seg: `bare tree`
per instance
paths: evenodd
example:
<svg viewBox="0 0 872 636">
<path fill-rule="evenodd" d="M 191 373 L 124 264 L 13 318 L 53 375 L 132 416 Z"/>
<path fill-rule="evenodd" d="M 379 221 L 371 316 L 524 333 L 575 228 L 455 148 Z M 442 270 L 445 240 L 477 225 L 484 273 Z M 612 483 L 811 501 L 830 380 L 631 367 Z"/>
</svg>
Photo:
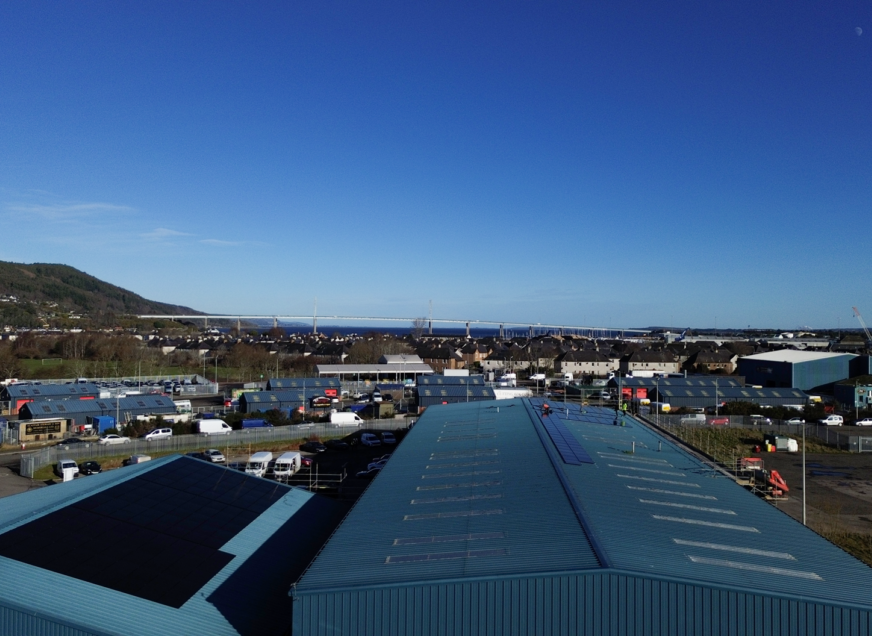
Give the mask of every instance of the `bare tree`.
<svg viewBox="0 0 872 636">
<path fill-rule="evenodd" d="M 426 318 L 419 317 L 414 319 L 412 323 L 411 332 L 415 339 L 418 340 L 422 337 L 426 328 L 427 328 L 428 322 Z"/>
</svg>

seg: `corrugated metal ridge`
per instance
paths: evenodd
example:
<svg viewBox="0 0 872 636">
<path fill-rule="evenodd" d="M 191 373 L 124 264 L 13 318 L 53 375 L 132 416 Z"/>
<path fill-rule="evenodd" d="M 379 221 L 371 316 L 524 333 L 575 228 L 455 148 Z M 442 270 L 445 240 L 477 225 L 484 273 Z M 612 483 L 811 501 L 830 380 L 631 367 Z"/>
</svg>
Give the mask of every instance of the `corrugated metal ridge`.
<svg viewBox="0 0 872 636">
<path fill-rule="evenodd" d="M 795 595 L 776 592 L 775 588 L 763 591 L 753 588 L 742 588 L 738 586 L 702 581 L 697 579 L 658 574 L 622 568 L 597 568 L 599 569 L 557 571 L 538 573 L 521 573 L 514 575 L 502 575 L 467 577 L 450 577 L 439 579 L 428 579 L 417 582 L 377 583 L 337 587 L 333 586 L 309 587 L 295 595 L 302 597 L 322 594 L 325 589 L 331 593 L 360 592 L 370 590 L 399 589 L 411 586 L 432 586 L 494 581 L 523 580 L 547 577 L 555 577 L 620 576 L 657 582 L 673 583 L 690 587 L 712 589 L 727 592 L 807 603 L 828 607 L 835 607 L 868 613 L 870 607 L 849 602 L 840 602 L 804 595 Z"/>
<path fill-rule="evenodd" d="M 330 543 L 337 532 L 342 527 L 346 520 L 360 503 L 363 498 L 361 495 L 349 509 L 327 538 L 323 543 L 312 559 L 302 572 L 297 581 L 292 584 L 290 589 L 288 595 L 292 597 L 296 596 L 296 587 L 298 582 L 303 579 L 312 566 L 317 560 L 320 555 Z M 294 488 L 303 488 L 296 486 Z"/>
<path fill-rule="evenodd" d="M 604 547 L 599 541 L 593 529 L 588 523 L 584 511 L 584 507 L 575 492 L 568 477 L 563 469 L 563 461 L 558 455 L 543 425 L 540 413 L 535 410 L 528 399 L 522 400 L 535 430 L 557 475 L 559 481 L 562 486 L 572 508 L 576 515 L 601 567 L 606 568 L 611 568 L 612 564 Z"/>
<path fill-rule="evenodd" d="M 327 583 L 323 585 L 307 585 L 303 591 L 296 591 L 296 584 L 291 588 L 290 596 L 307 596 L 320 594 L 327 589 L 330 593 L 357 592 L 372 590 L 407 588 L 411 586 L 433 586 L 457 583 L 461 584 L 479 582 L 527 579 L 568 576 L 579 576 L 591 574 L 624 573 L 618 570 L 606 569 L 599 567 L 587 569 L 557 570 L 537 572 L 526 572 L 515 574 L 501 574 L 457 577 L 425 578 L 415 581 L 403 581 L 337 586 Z M 648 575 L 647 578 L 659 581 L 658 577 Z"/>
<path fill-rule="evenodd" d="M 73 622 L 66 618 L 55 615 L 45 611 L 35 611 L 32 606 L 21 605 L 13 601 L 6 599 L 0 599 L 0 606 L 33 618 L 45 620 L 57 625 L 78 630 L 87 634 L 95 636 L 117 636 L 117 632 L 109 632 L 96 629 L 92 626 Z"/>
</svg>

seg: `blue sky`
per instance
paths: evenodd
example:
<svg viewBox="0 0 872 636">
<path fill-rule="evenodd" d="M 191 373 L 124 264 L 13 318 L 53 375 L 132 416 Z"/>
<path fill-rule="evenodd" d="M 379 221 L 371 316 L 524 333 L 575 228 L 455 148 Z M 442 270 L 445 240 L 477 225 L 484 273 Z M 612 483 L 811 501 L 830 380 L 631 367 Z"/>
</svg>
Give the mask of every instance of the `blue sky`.
<svg viewBox="0 0 872 636">
<path fill-rule="evenodd" d="M 430 299 L 437 317 L 600 326 L 856 327 L 852 304 L 872 315 L 869 273 L 872 244 L 872 3 L 740 0 L 701 2 L 327 2 L 2 3 L 0 14 L 0 261 L 65 263 L 146 297 L 214 313 L 311 314 L 316 296 L 320 315 L 426 316 Z"/>
</svg>

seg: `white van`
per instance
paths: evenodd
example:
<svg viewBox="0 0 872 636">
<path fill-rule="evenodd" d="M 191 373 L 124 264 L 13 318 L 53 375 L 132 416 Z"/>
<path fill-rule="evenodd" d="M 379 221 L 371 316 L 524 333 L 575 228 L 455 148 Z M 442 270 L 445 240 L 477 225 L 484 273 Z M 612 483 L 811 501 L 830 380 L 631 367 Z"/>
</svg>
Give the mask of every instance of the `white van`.
<svg viewBox="0 0 872 636">
<path fill-rule="evenodd" d="M 169 439 L 172 437 L 172 428 L 156 428 L 142 436 L 146 441 L 156 441 L 160 440 Z"/>
<path fill-rule="evenodd" d="M 330 423 L 333 427 L 354 426 L 360 426 L 364 424 L 364 420 L 360 416 L 355 413 L 349 412 L 330 412 Z"/>
<path fill-rule="evenodd" d="M 257 452 L 251 455 L 245 469 L 245 474 L 260 477 L 265 477 L 269 464 L 273 458 L 273 453 L 264 451 L 262 452 Z"/>
<path fill-rule="evenodd" d="M 198 422 L 198 430 L 200 434 L 209 435 L 213 435 L 220 434 L 229 435 L 233 430 L 231 426 L 221 419 L 203 419 Z"/>
<path fill-rule="evenodd" d="M 819 421 L 820 424 L 828 426 L 843 426 L 844 421 L 843 417 L 838 415 L 828 415 L 827 417 L 820 420 Z"/>
<path fill-rule="evenodd" d="M 278 480 L 285 479 L 295 474 L 301 467 L 301 456 L 299 452 L 286 452 L 277 459 L 274 466 L 273 473 L 274 477 Z"/>
<path fill-rule="evenodd" d="M 685 414 L 680 417 L 680 424 L 705 424 L 707 420 L 705 414 Z"/>
</svg>

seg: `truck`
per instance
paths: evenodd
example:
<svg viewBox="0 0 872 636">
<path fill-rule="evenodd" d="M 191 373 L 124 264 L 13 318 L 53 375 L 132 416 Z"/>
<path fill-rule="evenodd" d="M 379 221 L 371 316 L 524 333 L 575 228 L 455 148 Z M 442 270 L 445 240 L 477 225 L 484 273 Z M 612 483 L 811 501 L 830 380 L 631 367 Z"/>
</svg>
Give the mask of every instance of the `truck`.
<svg viewBox="0 0 872 636">
<path fill-rule="evenodd" d="M 245 467 L 245 474 L 260 477 L 265 477 L 269 465 L 273 458 L 273 453 L 266 451 L 261 451 L 251 455 L 248 462 Z"/>
<path fill-rule="evenodd" d="M 273 474 L 276 479 L 286 479 L 300 470 L 302 462 L 300 452 L 287 452 L 279 456 L 274 465 Z"/>
<path fill-rule="evenodd" d="M 514 373 L 506 373 L 497 379 L 497 386 L 516 387 L 517 385 L 517 375 Z"/>
<path fill-rule="evenodd" d="M 200 420 L 198 423 L 198 432 L 203 435 L 228 434 L 232 433 L 232 427 L 224 421 L 220 419 L 210 419 L 206 420 Z"/>
<path fill-rule="evenodd" d="M 272 427 L 272 424 L 269 423 L 262 419 L 248 419 L 242 421 L 242 428 L 245 429 L 257 428 Z"/>
<path fill-rule="evenodd" d="M 363 425 L 364 421 L 360 416 L 352 412 L 330 412 L 330 423 L 332 427 L 355 426 L 359 426 Z"/>
</svg>

